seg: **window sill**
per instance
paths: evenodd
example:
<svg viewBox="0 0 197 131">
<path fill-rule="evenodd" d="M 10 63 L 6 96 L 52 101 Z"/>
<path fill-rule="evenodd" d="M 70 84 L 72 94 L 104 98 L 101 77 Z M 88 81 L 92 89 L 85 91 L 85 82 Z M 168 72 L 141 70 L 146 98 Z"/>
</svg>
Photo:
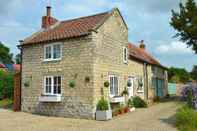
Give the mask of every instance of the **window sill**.
<svg viewBox="0 0 197 131">
<path fill-rule="evenodd" d="M 137 91 L 137 93 L 144 93 L 144 91 Z"/>
<path fill-rule="evenodd" d="M 110 103 L 117 103 L 124 102 L 124 100 L 125 100 L 123 96 L 113 96 L 115 97 L 110 97 Z"/>
<path fill-rule="evenodd" d="M 58 59 L 44 59 L 43 62 L 53 62 L 60 61 L 62 59 L 60 58 Z"/>
<path fill-rule="evenodd" d="M 39 101 L 42 102 L 61 102 L 61 95 L 42 95 L 39 97 Z"/>
</svg>

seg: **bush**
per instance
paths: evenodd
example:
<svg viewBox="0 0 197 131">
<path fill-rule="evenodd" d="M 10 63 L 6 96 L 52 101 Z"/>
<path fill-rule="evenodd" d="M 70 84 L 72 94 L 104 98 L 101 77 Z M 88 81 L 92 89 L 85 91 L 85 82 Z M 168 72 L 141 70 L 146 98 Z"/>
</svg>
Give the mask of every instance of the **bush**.
<svg viewBox="0 0 197 131">
<path fill-rule="evenodd" d="M 184 131 L 193 131 L 197 129 L 197 113 L 196 111 L 192 109 L 187 106 L 185 106 L 183 107 L 177 111 L 176 116 L 176 126 L 177 126 L 179 130 Z"/>
<path fill-rule="evenodd" d="M 74 80 L 73 80 L 69 82 L 69 87 L 74 88 L 75 86 L 76 85 Z"/>
<path fill-rule="evenodd" d="M 188 85 L 190 86 L 185 86 L 182 91 L 181 93 L 182 95 L 182 99 L 187 101 L 187 105 L 191 108 L 196 108 L 197 110 L 197 87 L 193 85 Z"/>
<path fill-rule="evenodd" d="M 104 111 L 109 110 L 109 105 L 107 100 L 106 100 L 102 97 L 100 101 L 99 99 L 97 106 L 97 110 Z"/>
<path fill-rule="evenodd" d="M 128 107 L 131 108 L 133 107 L 133 103 L 132 99 L 129 99 L 127 103 Z"/>
<path fill-rule="evenodd" d="M 105 88 L 109 87 L 109 82 L 107 81 L 104 82 L 104 87 L 107 87 Z"/>
<path fill-rule="evenodd" d="M 14 83 L 13 79 L 14 75 L 12 72 L 8 72 L 0 71 L 0 99 L 8 98 L 12 98 L 13 96 L 13 89 Z"/>
<path fill-rule="evenodd" d="M 147 107 L 147 103 L 139 97 L 137 96 L 133 98 L 133 103 L 134 107 L 139 108 L 143 107 Z"/>
</svg>

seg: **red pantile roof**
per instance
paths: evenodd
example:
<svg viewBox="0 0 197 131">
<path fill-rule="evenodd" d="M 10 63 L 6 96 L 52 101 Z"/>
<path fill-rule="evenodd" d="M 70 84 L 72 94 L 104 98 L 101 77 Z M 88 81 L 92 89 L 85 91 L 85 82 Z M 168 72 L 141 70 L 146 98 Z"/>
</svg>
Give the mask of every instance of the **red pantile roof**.
<svg viewBox="0 0 197 131">
<path fill-rule="evenodd" d="M 4 64 L 0 64 L 0 68 L 5 68 L 5 65 Z"/>
<path fill-rule="evenodd" d="M 131 43 L 129 43 L 128 46 L 129 52 L 129 56 L 132 58 L 145 62 L 150 64 L 159 66 L 163 68 L 167 68 L 162 65 L 154 58 L 144 49 L 142 49 L 138 47 Z"/>
<path fill-rule="evenodd" d="M 21 65 L 19 64 L 13 64 L 13 69 L 16 71 L 20 71 L 20 69 Z"/>
<path fill-rule="evenodd" d="M 64 21 L 60 21 L 50 27 L 46 29 L 42 29 L 23 41 L 22 44 L 23 45 L 28 44 L 32 44 L 46 42 L 61 40 L 63 39 L 77 37 L 87 35 L 89 34 L 91 30 L 95 28 L 104 22 L 104 21 L 110 14 L 110 12 L 104 12 L 106 13 L 95 14 L 97 15 L 88 16 L 70 20 Z"/>
</svg>

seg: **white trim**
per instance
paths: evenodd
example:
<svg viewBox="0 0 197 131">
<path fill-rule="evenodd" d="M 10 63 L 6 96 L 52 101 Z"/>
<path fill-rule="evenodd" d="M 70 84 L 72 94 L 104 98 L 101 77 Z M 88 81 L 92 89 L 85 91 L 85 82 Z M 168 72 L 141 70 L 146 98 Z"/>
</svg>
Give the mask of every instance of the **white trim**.
<svg viewBox="0 0 197 131">
<path fill-rule="evenodd" d="M 129 80 L 130 79 L 132 83 L 132 85 L 133 86 L 129 87 L 127 85 L 128 92 L 130 87 L 131 88 L 132 92 L 131 95 L 129 92 L 129 96 L 128 94 L 129 98 L 133 96 L 134 96 L 134 81 L 135 77 L 131 75 L 129 76 L 128 77 L 127 83 Z"/>
<path fill-rule="evenodd" d="M 50 44 L 44 45 L 44 54 L 43 61 L 47 61 L 45 62 L 50 61 L 58 61 L 62 59 L 62 43 L 54 43 Z M 54 50 L 54 46 L 56 45 L 60 45 L 60 57 L 58 58 L 54 58 L 56 59 L 52 58 L 55 56 L 53 56 Z M 46 58 L 46 49 L 47 47 L 51 47 L 51 58 Z"/>
<path fill-rule="evenodd" d="M 128 49 L 125 47 L 123 47 L 123 63 L 127 64 L 128 62 Z M 126 50 L 126 60 L 125 57 L 125 48 Z"/>
<path fill-rule="evenodd" d="M 44 89 L 42 90 L 44 90 L 43 94 L 46 95 L 53 95 L 54 97 L 54 95 L 58 96 L 61 95 L 62 91 L 62 76 L 60 75 L 56 75 L 52 76 L 44 76 L 44 81 L 43 79 L 44 84 L 42 85 L 44 85 Z M 61 81 L 60 86 L 61 93 L 59 94 L 55 94 L 54 91 L 54 77 L 60 77 Z M 46 93 L 46 78 L 51 78 L 51 93 Z"/>
<path fill-rule="evenodd" d="M 116 75 L 109 75 L 109 97 L 113 97 L 117 95 L 117 94 L 111 94 L 110 89 L 110 78 L 113 77 L 117 77 L 117 83 L 118 81 L 117 89 L 118 87 L 117 91 L 118 90 L 118 95 L 119 93 L 119 85 L 118 76 Z M 115 92 L 114 91 L 114 93 L 115 93 Z"/>
</svg>

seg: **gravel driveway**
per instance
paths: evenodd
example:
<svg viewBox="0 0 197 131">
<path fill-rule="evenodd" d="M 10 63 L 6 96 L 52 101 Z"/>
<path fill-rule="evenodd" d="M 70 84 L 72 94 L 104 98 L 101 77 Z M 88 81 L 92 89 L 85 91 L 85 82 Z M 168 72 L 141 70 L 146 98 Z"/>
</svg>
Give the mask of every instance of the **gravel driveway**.
<svg viewBox="0 0 197 131">
<path fill-rule="evenodd" d="M 180 107 L 180 105 L 175 102 L 164 102 L 166 103 L 162 103 L 154 105 L 146 109 L 138 109 L 134 112 L 129 113 L 124 115 L 113 118 L 113 120 L 104 122 L 102 121 L 87 120 L 79 119 L 62 118 L 54 117 L 50 117 L 28 114 L 30 113 L 17 112 L 13 112 L 10 110 L 0 109 L 0 131 L 106 131 L 104 130 L 111 131 L 166 131 L 177 131 L 175 127 L 173 126 L 174 120 L 174 116 L 176 109 Z"/>
</svg>

